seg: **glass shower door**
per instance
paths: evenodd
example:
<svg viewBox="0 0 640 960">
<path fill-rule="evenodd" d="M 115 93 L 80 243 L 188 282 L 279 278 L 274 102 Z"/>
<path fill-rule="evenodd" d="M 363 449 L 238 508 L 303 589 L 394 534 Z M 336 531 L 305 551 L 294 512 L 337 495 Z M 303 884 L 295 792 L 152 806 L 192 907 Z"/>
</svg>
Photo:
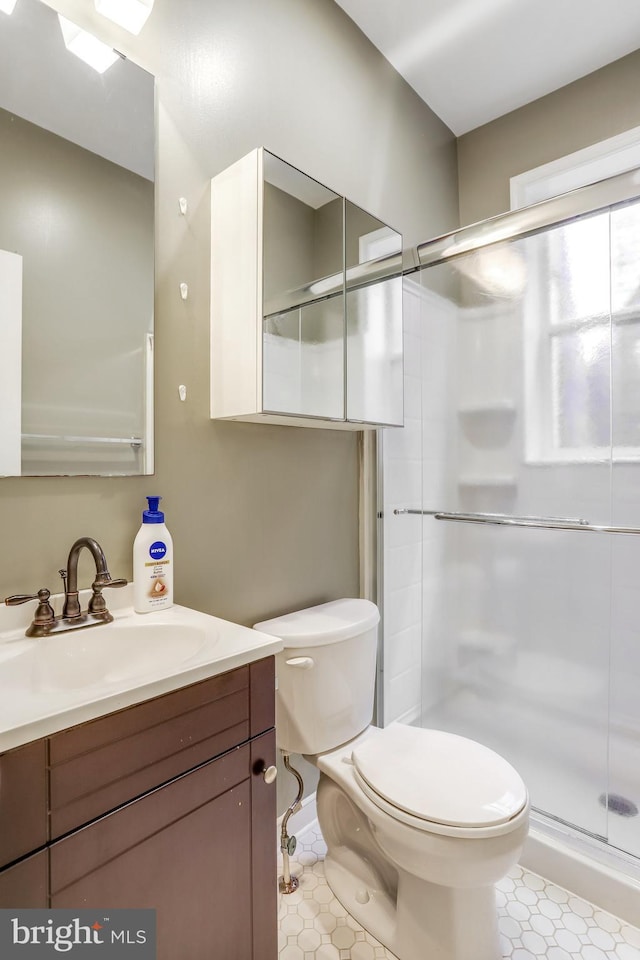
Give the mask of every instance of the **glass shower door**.
<svg viewBox="0 0 640 960">
<path fill-rule="evenodd" d="M 612 599 L 611 702 L 609 813 L 608 835 L 611 845 L 640 857 L 640 715 L 640 622 L 638 612 L 638 572 L 640 568 L 640 536 L 618 536 L 613 545 Z M 612 368 L 613 495 L 612 500 L 613 523 L 640 528 L 640 499 L 638 495 L 640 476 L 640 202 L 635 202 L 611 210 Z"/>
<path fill-rule="evenodd" d="M 418 723 L 476 738 L 505 756 L 520 772 L 528 786 L 535 809 L 603 839 L 607 836 L 609 673 L 612 556 L 612 537 L 577 531 L 460 522 L 432 517 L 433 511 L 581 520 L 598 525 L 611 523 L 611 325 L 609 295 L 609 219 L 608 210 L 510 243 L 496 244 L 421 271 L 422 502 L 402 502 L 401 507 L 425 511 L 394 516 L 409 541 L 419 528 L 422 542 L 422 695 Z"/>
</svg>

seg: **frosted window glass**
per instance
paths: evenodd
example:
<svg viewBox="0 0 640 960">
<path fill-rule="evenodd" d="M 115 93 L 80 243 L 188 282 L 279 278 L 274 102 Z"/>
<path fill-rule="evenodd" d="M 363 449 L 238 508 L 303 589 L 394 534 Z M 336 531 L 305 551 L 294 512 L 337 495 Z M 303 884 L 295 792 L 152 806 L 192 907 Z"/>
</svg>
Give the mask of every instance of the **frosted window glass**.
<svg viewBox="0 0 640 960">
<path fill-rule="evenodd" d="M 571 321 L 582 322 L 596 316 L 609 315 L 610 289 L 609 245 L 609 212 L 580 220 L 550 231 L 548 238 L 548 265 L 542 272 L 541 280 L 549 283 L 550 316 L 549 321 L 551 327 Z"/>
<path fill-rule="evenodd" d="M 593 325 L 585 329 L 553 337 L 551 347 L 555 446 L 562 448 L 603 447 L 610 444 L 610 331 L 608 323 Z"/>
</svg>

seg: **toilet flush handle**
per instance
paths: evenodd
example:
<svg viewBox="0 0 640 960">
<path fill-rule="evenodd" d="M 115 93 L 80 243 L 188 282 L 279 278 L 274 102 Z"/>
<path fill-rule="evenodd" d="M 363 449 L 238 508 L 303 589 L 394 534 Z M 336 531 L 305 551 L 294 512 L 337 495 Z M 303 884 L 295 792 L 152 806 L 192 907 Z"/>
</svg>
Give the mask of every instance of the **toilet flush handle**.
<svg viewBox="0 0 640 960">
<path fill-rule="evenodd" d="M 314 660 L 310 657 L 296 657 L 285 661 L 287 666 L 295 667 L 301 669 L 311 669 L 314 665 Z"/>
</svg>

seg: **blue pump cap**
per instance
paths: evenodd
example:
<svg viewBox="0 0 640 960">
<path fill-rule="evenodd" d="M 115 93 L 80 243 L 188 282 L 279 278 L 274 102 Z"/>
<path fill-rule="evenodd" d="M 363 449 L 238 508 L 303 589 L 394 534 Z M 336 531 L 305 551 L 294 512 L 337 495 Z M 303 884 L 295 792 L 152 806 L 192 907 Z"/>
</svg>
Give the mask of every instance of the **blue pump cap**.
<svg viewBox="0 0 640 960">
<path fill-rule="evenodd" d="M 162 497 L 158 496 L 147 496 L 147 498 L 149 509 L 143 511 L 142 516 L 143 523 L 164 523 L 164 513 L 158 509 L 158 505 Z"/>
</svg>

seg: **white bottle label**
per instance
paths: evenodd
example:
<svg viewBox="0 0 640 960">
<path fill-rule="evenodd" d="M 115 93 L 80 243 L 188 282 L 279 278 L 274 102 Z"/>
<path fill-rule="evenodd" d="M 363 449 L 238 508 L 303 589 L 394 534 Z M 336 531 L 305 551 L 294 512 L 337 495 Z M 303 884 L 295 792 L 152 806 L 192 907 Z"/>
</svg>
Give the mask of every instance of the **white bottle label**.
<svg viewBox="0 0 640 960">
<path fill-rule="evenodd" d="M 170 589 L 167 579 L 169 575 L 170 560 L 167 556 L 167 544 L 160 539 L 152 543 L 149 548 L 149 560 L 145 562 L 145 595 L 152 606 L 159 606 L 165 602 Z"/>
</svg>

